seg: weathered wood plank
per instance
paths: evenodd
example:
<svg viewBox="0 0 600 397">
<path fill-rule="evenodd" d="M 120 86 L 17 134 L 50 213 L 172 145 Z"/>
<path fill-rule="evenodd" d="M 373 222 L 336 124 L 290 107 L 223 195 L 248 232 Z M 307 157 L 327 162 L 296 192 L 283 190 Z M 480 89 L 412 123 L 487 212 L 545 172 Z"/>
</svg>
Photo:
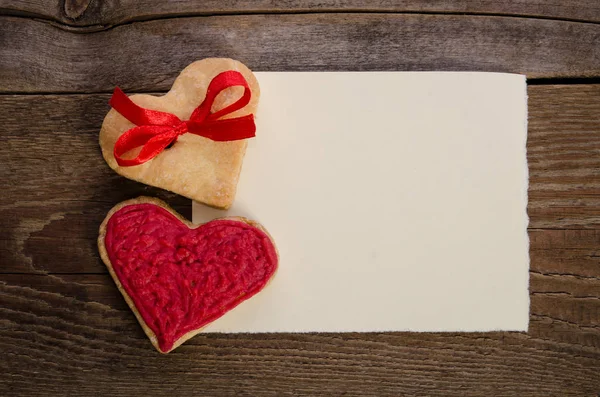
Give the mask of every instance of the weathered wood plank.
<svg viewBox="0 0 600 397">
<path fill-rule="evenodd" d="M 554 291 L 546 279 L 552 276 L 534 276 L 532 280 L 532 325 L 529 333 L 451 333 L 319 334 L 199 335 L 165 358 L 154 351 L 107 275 L 42 276 L 26 275 L 0 275 L 0 341 L 4 354 L 0 367 L 5 376 L 0 377 L 0 394 L 5 395 L 64 394 L 133 395 L 143 394 L 161 395 L 174 392 L 184 395 L 210 390 L 210 395 L 223 395 L 237 391 L 236 395 L 278 395 L 284 389 L 295 395 L 320 395 L 345 393 L 350 396 L 425 394 L 433 396 L 528 395 L 592 396 L 600 389 L 600 379 L 596 370 L 600 364 L 600 328 L 594 315 L 600 306 L 598 287 L 600 281 L 571 280 L 570 284 L 559 284 L 571 297 L 539 300 L 535 291 L 539 289 Z M 595 298 L 578 296 L 590 294 L 590 287 L 595 288 Z"/>
<path fill-rule="evenodd" d="M 0 178 L 3 182 L 3 192 L 0 201 L 0 250 L 3 260 L 2 272 L 105 272 L 98 259 L 95 243 L 97 228 L 107 212 L 115 203 L 144 194 L 163 198 L 189 218 L 191 209 L 187 199 L 128 180 L 115 174 L 103 161 L 97 141 L 99 127 L 108 108 L 108 95 L 39 96 L 35 95 L 0 96 L 0 119 L 2 142 L 0 149 Z M 529 211 L 531 228 L 576 229 L 597 229 L 600 225 L 600 103 L 600 85 L 578 85 L 574 86 L 529 86 L 530 121 L 529 125 L 528 156 L 530 172 Z M 574 243 L 584 235 L 591 243 L 579 250 L 567 245 L 563 247 L 549 237 L 541 243 L 545 250 L 532 256 L 532 270 L 540 263 L 544 266 L 554 265 L 563 273 L 568 266 L 586 276 L 598 275 L 598 260 L 596 248 L 600 246 L 600 236 L 582 231 L 564 231 L 564 238 Z M 532 240 L 532 250 L 539 244 Z M 70 240 L 77 240 L 78 244 L 69 244 Z"/>
<path fill-rule="evenodd" d="M 265 0 L 240 1 L 236 0 L 191 0 L 174 0 L 168 1 L 146 0 L 114 0 L 102 1 L 80 0 L 53 1 L 35 0 L 22 1 L 0 0 L 0 13 L 41 17 L 72 26 L 87 26 L 94 25 L 111 26 L 129 21 L 144 20 L 179 15 L 201 15 L 257 13 L 346 12 L 369 11 L 369 12 L 432 13 L 490 14 L 587 21 L 600 21 L 600 4 L 594 0 L 574 0 L 557 3 L 540 0 L 521 1 L 517 0 L 490 1 L 472 0 L 451 1 L 447 0 L 418 1 L 414 0 L 402 0 L 398 1 L 384 0 L 373 1 L 355 0 L 346 1 L 334 0 L 285 1 Z"/>
<path fill-rule="evenodd" d="M 530 181 L 528 209 L 531 227 L 540 228 L 600 226 L 600 84 L 588 86 L 541 86 L 529 87 L 529 125 L 527 146 Z"/>
<path fill-rule="evenodd" d="M 110 92 L 117 84 L 127 91 L 167 90 L 180 70 L 196 59 L 214 56 L 226 56 L 238 59 L 254 70 L 471 70 L 524 73 L 531 77 L 581 77 L 600 76 L 600 25 L 552 20 L 480 16 L 397 14 L 335 14 L 256 15 L 174 18 L 128 24 L 102 32 L 78 34 L 60 29 L 49 23 L 24 18 L 0 17 L 0 92 Z"/>
</svg>

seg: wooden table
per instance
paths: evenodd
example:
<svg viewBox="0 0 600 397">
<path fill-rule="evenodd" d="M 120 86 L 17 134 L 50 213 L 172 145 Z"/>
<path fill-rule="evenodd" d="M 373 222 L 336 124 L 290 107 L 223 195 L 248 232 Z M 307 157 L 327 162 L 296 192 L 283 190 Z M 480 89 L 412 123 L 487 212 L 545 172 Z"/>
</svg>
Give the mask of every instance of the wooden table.
<svg viewBox="0 0 600 397">
<path fill-rule="evenodd" d="M 399 1 L 203 1 L 113 0 L 0 1 L 0 175 L 1 179 L 0 226 L 0 396 L 68 395 L 140 396 L 145 395 L 310 395 L 387 396 L 410 395 L 457 396 L 600 396 L 600 4 L 599 0 Z M 528 152 L 530 178 L 529 203 L 531 254 L 531 323 L 529 333 L 431 333 L 199 335 L 166 357 L 153 349 L 107 273 L 96 249 L 97 227 L 114 203 L 143 194 L 160 197 L 189 217 L 191 213 L 190 200 L 119 177 L 103 162 L 97 140 L 111 90 L 118 84 L 127 92 L 166 92 L 181 69 L 194 60 L 212 56 L 237 58 L 256 70 L 468 70 L 526 73 L 530 114 Z"/>
</svg>

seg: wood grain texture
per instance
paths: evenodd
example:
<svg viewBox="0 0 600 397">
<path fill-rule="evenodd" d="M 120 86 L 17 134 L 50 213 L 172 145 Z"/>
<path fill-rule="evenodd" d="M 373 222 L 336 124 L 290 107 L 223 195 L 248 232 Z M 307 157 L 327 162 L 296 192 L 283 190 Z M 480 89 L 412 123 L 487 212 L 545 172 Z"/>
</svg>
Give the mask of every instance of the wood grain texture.
<svg viewBox="0 0 600 397">
<path fill-rule="evenodd" d="M 179 70 L 195 60 L 212 56 L 226 56 L 240 60 L 254 70 L 467 70 L 523 73 L 531 77 L 600 77 L 600 24 L 569 22 L 553 20 L 480 16 L 400 14 L 335 14 L 324 14 L 213 16 L 209 17 L 175 18 L 133 23 L 94 33 L 78 34 L 60 29 L 47 22 L 15 17 L 0 17 L 0 92 L 110 92 L 117 84 L 127 92 L 138 91 L 168 90 Z"/>
<path fill-rule="evenodd" d="M 580 86 L 529 86 L 529 122 L 527 151 L 530 179 L 528 212 L 530 217 L 530 226 L 536 228 L 587 228 L 600 226 L 600 85 Z"/>
<path fill-rule="evenodd" d="M 150 0 L 113 0 L 103 1 L 81 0 L 62 0 L 58 1 L 32 0 L 22 1 L 0 0 L 0 11 L 5 14 L 35 16 L 72 26 L 101 26 L 105 28 L 130 21 L 143 20 L 182 15 L 246 14 L 250 13 L 351 12 L 361 11 L 395 13 L 434 13 L 489 14 L 600 22 L 600 3 L 594 0 L 573 0 L 561 2 L 552 2 L 544 0 L 504 0 L 500 1 L 480 0 L 463 0 L 459 1 L 441 0 L 426 1 L 408 0 L 393 1 L 389 0 L 368 1 L 356 0 L 345 1 L 337 0 L 280 1 L 272 0 L 253 0 L 249 1 L 231 0 L 191 0 L 154 1 Z"/>
</svg>

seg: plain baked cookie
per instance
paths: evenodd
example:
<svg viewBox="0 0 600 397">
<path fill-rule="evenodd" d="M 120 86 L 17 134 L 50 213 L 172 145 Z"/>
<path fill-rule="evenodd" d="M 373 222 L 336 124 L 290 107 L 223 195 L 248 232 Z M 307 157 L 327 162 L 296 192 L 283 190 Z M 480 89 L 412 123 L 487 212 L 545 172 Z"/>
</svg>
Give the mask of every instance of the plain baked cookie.
<svg viewBox="0 0 600 397">
<path fill-rule="evenodd" d="M 175 144 L 144 164 L 126 167 L 118 166 L 113 154 L 114 145 L 120 135 L 135 126 L 112 108 L 105 118 L 101 128 L 99 140 L 103 156 L 108 165 L 119 174 L 142 183 L 168 190 L 214 207 L 227 209 L 233 202 L 247 144 L 246 140 L 223 142 L 216 142 L 204 137 L 188 133 L 180 136 Z M 143 94 L 131 95 L 130 99 L 136 104 L 144 108 L 172 113 L 182 120 L 187 120 L 195 108 L 203 102 L 210 81 L 220 73 L 228 70 L 239 71 L 247 81 L 251 91 L 251 98 L 249 104 L 241 109 L 224 117 L 226 119 L 256 113 L 260 92 L 258 83 L 252 72 L 243 64 L 235 60 L 223 58 L 209 58 L 192 63 L 182 71 L 167 94 L 159 97 Z M 217 97 L 212 108 L 213 112 L 229 105 L 236 101 L 243 93 L 243 87 L 229 87 Z"/>
<path fill-rule="evenodd" d="M 98 241 L 99 252 L 115 283 L 152 343 L 160 353 L 168 353 L 199 332 L 205 326 L 262 290 L 274 276 L 278 266 L 278 254 L 271 237 L 261 225 L 244 218 L 236 217 L 217 219 L 201 225 L 193 225 L 159 200 L 146 197 L 121 202 L 110 210 L 100 227 Z"/>
</svg>

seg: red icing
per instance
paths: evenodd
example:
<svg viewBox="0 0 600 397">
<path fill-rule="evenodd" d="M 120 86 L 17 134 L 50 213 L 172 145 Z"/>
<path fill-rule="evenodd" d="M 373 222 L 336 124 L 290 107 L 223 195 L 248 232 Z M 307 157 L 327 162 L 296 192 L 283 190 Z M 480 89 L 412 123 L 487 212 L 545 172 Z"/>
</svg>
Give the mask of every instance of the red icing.
<svg viewBox="0 0 600 397">
<path fill-rule="evenodd" d="M 190 229 L 164 208 L 151 204 L 134 204 L 120 209 L 108 221 L 105 239 L 105 245 L 115 273 L 147 325 L 156 334 L 161 351 L 169 351 L 178 338 L 215 320 L 242 302 L 260 291 L 267 283 L 277 268 L 277 255 L 271 240 L 263 231 L 244 222 L 231 220 L 214 220 L 195 229 Z"/>
</svg>

